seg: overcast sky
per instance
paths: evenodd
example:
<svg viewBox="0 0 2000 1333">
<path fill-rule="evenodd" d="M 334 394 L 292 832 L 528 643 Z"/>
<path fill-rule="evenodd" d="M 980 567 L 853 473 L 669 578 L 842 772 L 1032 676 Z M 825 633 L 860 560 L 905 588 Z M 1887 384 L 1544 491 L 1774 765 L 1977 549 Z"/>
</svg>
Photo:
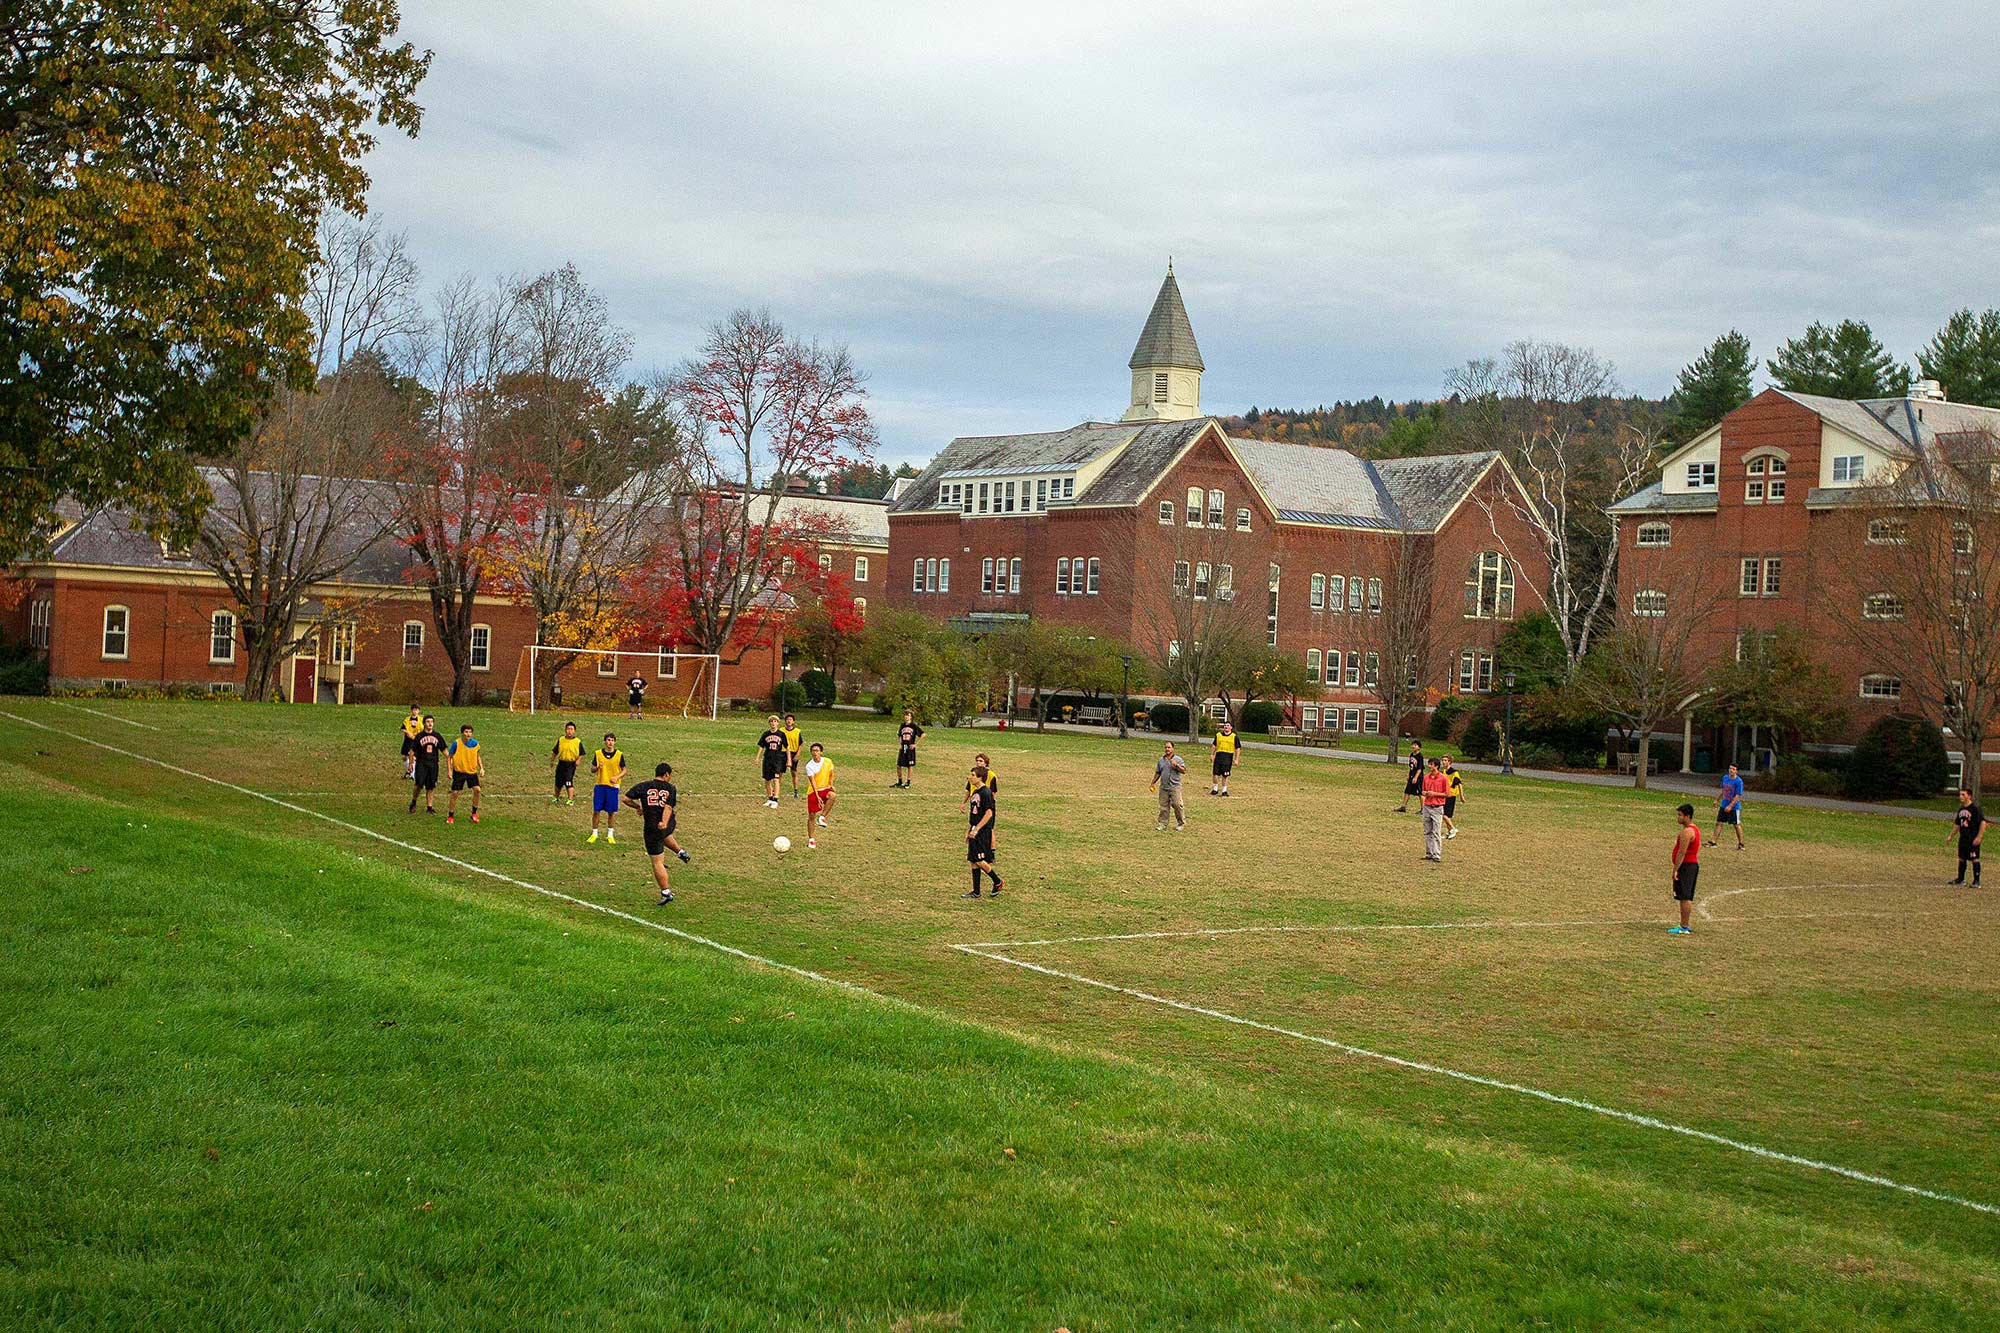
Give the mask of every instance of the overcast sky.
<svg viewBox="0 0 2000 1333">
<path fill-rule="evenodd" d="M 1954 308 L 2000 306 L 2000 100 L 1993 95 L 2000 4 L 1466 3 L 1379 5 L 846 4 L 404 0 L 405 35 L 435 52 L 418 140 L 385 142 L 372 159 L 374 215 L 408 235 L 429 276 L 539 271 L 574 259 L 636 339 L 635 374 L 686 356 L 705 325 L 741 305 L 767 306 L 794 331 L 849 345 L 867 373 L 886 460 L 925 459 L 954 435 L 1060 427 L 1124 410 L 1128 356 L 1171 253 L 1205 358 L 1208 411 L 1436 394 L 1447 368 L 1522 336 L 1585 343 L 1615 362 L 1627 388 L 1656 395 L 1715 334 L 1736 326 L 1762 356 L 1813 319 L 1866 318 L 1895 353 L 1908 358 Z"/>
</svg>

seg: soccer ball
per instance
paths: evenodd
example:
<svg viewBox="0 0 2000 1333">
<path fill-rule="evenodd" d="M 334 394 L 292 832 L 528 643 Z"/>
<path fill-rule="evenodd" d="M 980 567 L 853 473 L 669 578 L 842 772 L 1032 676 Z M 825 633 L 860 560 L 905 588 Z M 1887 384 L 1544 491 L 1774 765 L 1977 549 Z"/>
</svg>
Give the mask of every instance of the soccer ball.
<svg viewBox="0 0 2000 1333">
<path fill-rule="evenodd" d="M 781 835 L 775 838 L 772 845 L 776 851 L 782 854 L 790 851 L 791 843 L 789 838 Z"/>
</svg>

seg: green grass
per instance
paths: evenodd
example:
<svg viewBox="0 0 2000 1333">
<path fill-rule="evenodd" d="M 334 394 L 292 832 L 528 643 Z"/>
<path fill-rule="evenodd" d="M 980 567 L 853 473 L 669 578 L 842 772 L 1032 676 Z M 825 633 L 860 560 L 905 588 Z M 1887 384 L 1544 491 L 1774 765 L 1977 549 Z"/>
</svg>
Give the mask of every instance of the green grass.
<svg viewBox="0 0 2000 1333">
<path fill-rule="evenodd" d="M 386 835 L 868 987 L 902 1004 L 785 976 L 239 795 L 0 718 L 11 761 L 0 807 L 6 1027 L 0 1041 L 0 1318 L 9 1324 L 675 1324 L 720 1327 L 1082 1328 L 1408 1326 L 1980 1326 L 2000 1299 L 2000 1219 L 1219 1023 L 954 952 L 951 943 L 1206 927 L 1604 918 L 1633 924 L 1534 931 L 1336 932 L 1020 947 L 1011 956 L 1338 1039 L 1602 1102 L 1992 1202 L 2000 1170 L 1992 908 L 1929 888 L 1947 869 L 1939 830 L 1919 822 L 1752 805 L 1749 854 L 1716 854 L 1703 886 L 1720 919 L 1670 943 L 1660 883 L 1672 798 L 1491 779 L 1476 783 L 1443 872 L 1416 862 L 1413 821 L 1390 814 L 1401 776 L 1312 756 L 1251 754 L 1228 804 L 1195 797 L 1192 835 L 1151 832 L 1150 741 L 934 731 L 915 793 L 890 793 L 886 723 L 816 717 L 807 726 L 840 760 L 843 802 L 822 852 L 776 858 L 769 837 L 804 833 L 801 809 L 760 810 L 750 748 L 759 722 L 613 724 L 636 759 L 673 758 L 695 867 L 674 871 L 680 904 L 656 913 L 636 846 L 584 847 L 579 812 L 536 800 L 549 721 L 471 712 L 490 746 L 488 820 L 451 829 L 403 813 L 390 711 L 93 703 L 154 731 L 46 702 L 4 701 L 5 711 L 262 790 Z M 957 766 L 983 745 L 1002 769 L 1004 900 L 961 903 Z"/>
</svg>

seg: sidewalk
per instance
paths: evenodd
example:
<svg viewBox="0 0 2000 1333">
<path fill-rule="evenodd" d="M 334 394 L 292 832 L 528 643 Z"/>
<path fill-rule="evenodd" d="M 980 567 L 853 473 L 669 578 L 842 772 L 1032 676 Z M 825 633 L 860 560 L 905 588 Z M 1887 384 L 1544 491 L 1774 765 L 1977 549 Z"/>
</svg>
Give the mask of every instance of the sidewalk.
<svg viewBox="0 0 2000 1333">
<path fill-rule="evenodd" d="M 1747 806 L 1782 805 L 1839 812 L 1945 821 L 1952 819 L 1950 812 L 1914 809 L 1826 797 L 1750 791 L 1744 796 Z M 1309 747 L 1246 738 L 1242 744 L 1245 749 L 1372 764 L 1386 772 L 1401 772 L 1403 761 L 1386 762 L 1381 754 Z M 1630 777 L 1606 772 L 1580 772 L 1516 768 L 1515 776 L 1537 780 L 1635 791 Z M 1647 790 L 1715 800 L 1718 777 L 1672 773 L 1651 775 Z M 1046 731 L 1095 735 L 1116 740 L 1116 727 L 1049 722 Z M 1467 774 L 1500 775 L 1499 765 L 1468 762 L 1457 765 Z M 1131 729 L 1131 740 L 1152 743 L 1179 738 L 1148 730 Z M 1006 730 L 1033 733 L 1036 725 L 1031 721 L 1025 723 L 1011 722 Z M 972 725 L 997 729 L 998 718 L 980 717 Z"/>
</svg>

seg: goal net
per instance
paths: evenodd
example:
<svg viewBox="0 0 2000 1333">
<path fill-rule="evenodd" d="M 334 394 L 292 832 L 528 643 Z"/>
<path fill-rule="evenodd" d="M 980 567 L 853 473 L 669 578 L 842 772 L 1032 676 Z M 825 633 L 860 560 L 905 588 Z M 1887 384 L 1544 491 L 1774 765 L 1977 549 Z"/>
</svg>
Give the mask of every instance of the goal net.
<svg viewBox="0 0 2000 1333">
<path fill-rule="evenodd" d="M 572 648 L 541 644 L 524 646 L 509 700 L 510 711 L 534 713 L 561 709 L 567 711 L 622 711 L 628 707 L 629 684 L 635 677 L 644 681 L 644 708 L 649 715 L 714 719 L 718 712 L 720 659 L 716 654 Z"/>
</svg>

